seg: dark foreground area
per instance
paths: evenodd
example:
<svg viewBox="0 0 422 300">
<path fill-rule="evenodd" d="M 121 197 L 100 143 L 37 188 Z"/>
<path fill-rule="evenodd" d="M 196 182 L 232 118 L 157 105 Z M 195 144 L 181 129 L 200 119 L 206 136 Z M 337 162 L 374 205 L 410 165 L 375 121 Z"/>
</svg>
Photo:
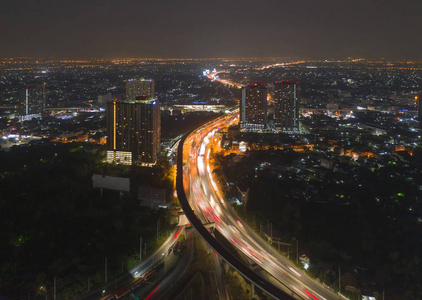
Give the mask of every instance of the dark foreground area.
<svg viewBox="0 0 422 300">
<path fill-rule="evenodd" d="M 165 232 L 168 227 L 167 211 L 154 211 L 139 206 L 139 201 L 129 194 L 120 195 L 114 191 L 104 191 L 103 195 L 92 187 L 92 173 L 97 172 L 111 172 L 112 166 L 104 166 L 102 162 L 103 156 L 96 145 L 56 144 L 41 141 L 33 145 L 13 147 L 9 153 L 0 150 L 0 296 L 9 296 L 4 299 L 45 299 L 53 296 L 55 279 L 58 299 L 67 299 L 87 292 L 89 283 L 91 289 L 105 282 L 105 264 L 107 260 L 107 280 L 111 281 L 119 276 L 139 260 L 139 239 L 141 235 L 146 243 L 147 253 L 154 249 L 157 231 L 157 221 L 159 219 L 161 232 Z M 142 168 L 129 172 L 132 181 L 137 180 L 151 186 L 169 187 L 163 168 L 159 166 L 153 169 Z M 151 177 L 151 170 L 158 176 Z"/>
</svg>

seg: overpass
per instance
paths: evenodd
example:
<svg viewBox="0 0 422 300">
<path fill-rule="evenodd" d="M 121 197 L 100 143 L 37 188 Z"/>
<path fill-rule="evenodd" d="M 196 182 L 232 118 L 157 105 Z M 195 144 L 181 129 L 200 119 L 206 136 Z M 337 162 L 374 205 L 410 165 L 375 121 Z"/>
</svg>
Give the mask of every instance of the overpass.
<svg viewBox="0 0 422 300">
<path fill-rule="evenodd" d="M 267 293 L 268 294 L 277 299 L 284 300 L 289 300 L 296 299 L 291 296 L 274 285 L 267 280 L 256 273 L 243 263 L 234 255 L 219 243 L 197 217 L 189 204 L 183 185 L 183 146 L 186 139 L 194 130 L 183 136 L 178 146 L 177 159 L 177 165 L 176 188 L 179 201 L 186 216 L 193 227 L 198 233 L 213 250 L 244 277 Z"/>
</svg>

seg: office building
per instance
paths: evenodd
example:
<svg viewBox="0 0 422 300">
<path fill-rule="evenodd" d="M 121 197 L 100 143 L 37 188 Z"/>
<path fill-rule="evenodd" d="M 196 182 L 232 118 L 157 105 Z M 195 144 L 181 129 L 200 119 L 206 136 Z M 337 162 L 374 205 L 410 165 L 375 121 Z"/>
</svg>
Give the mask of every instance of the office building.
<svg viewBox="0 0 422 300">
<path fill-rule="evenodd" d="M 299 128 L 299 110 L 298 89 L 299 85 L 298 82 L 291 82 L 287 81 L 275 82 L 275 89 L 274 100 L 275 104 L 274 113 L 274 122 L 276 130 L 293 130 Z"/>
<path fill-rule="evenodd" d="M 108 134 L 107 143 L 108 147 L 107 156 L 107 161 L 131 165 L 132 164 L 151 165 L 156 163 L 160 144 L 161 123 L 160 116 L 160 106 L 157 99 L 152 98 L 146 99 L 146 97 L 137 97 L 137 100 L 112 100 L 107 103 L 107 126 Z"/>
<path fill-rule="evenodd" d="M 46 109 L 46 88 L 44 83 L 38 84 L 30 87 L 26 87 L 25 89 L 20 91 L 19 95 L 20 107 L 20 116 L 26 116 L 31 115 L 40 114 L 44 113 Z"/>
<path fill-rule="evenodd" d="M 240 128 L 248 130 L 261 130 L 266 128 L 267 124 L 267 89 L 265 84 L 260 83 L 256 82 L 255 84 L 244 86 L 242 89 L 242 96 L 240 104 Z"/>
<path fill-rule="evenodd" d="M 134 79 L 130 79 L 126 80 L 126 100 L 136 100 L 137 97 L 140 97 L 145 96 L 146 98 L 147 99 L 155 97 L 155 81 L 150 79 L 138 78 Z"/>
</svg>

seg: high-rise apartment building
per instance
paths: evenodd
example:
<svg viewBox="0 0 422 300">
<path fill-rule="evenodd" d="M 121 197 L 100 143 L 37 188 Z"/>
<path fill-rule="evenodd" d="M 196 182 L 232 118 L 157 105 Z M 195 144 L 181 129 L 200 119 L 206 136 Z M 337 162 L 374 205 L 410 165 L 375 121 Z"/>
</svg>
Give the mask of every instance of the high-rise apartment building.
<svg viewBox="0 0 422 300">
<path fill-rule="evenodd" d="M 147 97 L 137 97 L 137 100 L 112 100 L 107 103 L 107 124 L 108 134 L 107 143 L 108 147 L 107 156 L 107 161 L 110 162 L 114 161 L 119 163 L 126 164 L 138 163 L 144 165 L 150 165 L 156 163 L 160 145 L 161 122 L 160 115 L 160 106 L 157 99 L 152 98 L 144 99 Z"/>
<path fill-rule="evenodd" d="M 134 79 L 130 79 L 126 80 L 126 100 L 136 100 L 137 97 L 145 96 L 147 100 L 148 99 L 155 96 L 155 81 L 150 79 L 138 78 Z"/>
<path fill-rule="evenodd" d="M 282 129 L 287 130 L 297 129 L 299 126 L 299 107 L 298 92 L 299 82 L 291 82 L 287 81 L 275 82 L 275 89 L 274 100 L 275 104 L 274 113 L 274 119 L 275 129 L 282 130 Z"/>
<path fill-rule="evenodd" d="M 44 83 L 38 84 L 30 87 L 26 87 L 25 89 L 20 91 L 19 95 L 20 107 L 20 115 L 26 115 L 41 114 L 45 112 L 46 108 L 46 88 Z"/>
<path fill-rule="evenodd" d="M 266 85 L 258 82 L 254 84 L 245 86 L 242 89 L 242 96 L 240 104 L 240 129 L 258 130 L 265 129 L 267 125 L 267 90 Z"/>
</svg>

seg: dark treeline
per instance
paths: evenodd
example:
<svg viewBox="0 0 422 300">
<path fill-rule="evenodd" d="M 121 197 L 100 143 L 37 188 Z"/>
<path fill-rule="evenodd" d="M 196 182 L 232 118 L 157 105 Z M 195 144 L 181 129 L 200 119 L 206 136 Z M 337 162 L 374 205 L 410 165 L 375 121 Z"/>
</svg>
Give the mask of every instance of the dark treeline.
<svg viewBox="0 0 422 300">
<path fill-rule="evenodd" d="M 404 160 L 399 157 L 388 157 L 374 167 L 369 167 L 365 162 L 357 163 L 344 159 L 338 162 L 339 169 L 348 171 L 344 172 L 317 168 L 318 173 L 306 173 L 318 159 L 318 155 L 312 152 L 298 153 L 289 150 L 253 152 L 233 164 L 234 155 L 218 158 L 219 163 L 228 182 L 241 183 L 250 187 L 249 198 L 246 212 L 248 218 L 258 230 L 260 224 L 266 232 L 270 221 L 274 232 L 286 242 L 296 245 L 296 240 L 299 239 L 299 250 L 306 250 L 311 254 L 311 272 L 329 285 L 338 288 L 338 266 L 342 267 L 344 273 L 351 273 L 358 279 L 358 286 L 362 288 L 369 287 L 380 293 L 385 290 L 386 299 L 418 299 L 422 296 L 421 277 L 422 227 L 420 217 L 422 213 L 421 198 L 422 174 L 420 170 L 422 154 L 417 148 L 413 156 Z M 316 262 L 322 262 L 330 267 L 320 268 Z M 292 171 L 289 167 L 300 168 L 303 172 Z M 299 167 L 302 158 L 306 161 Z M 296 255 L 293 247 L 291 255 Z M 262 167 L 264 161 L 267 165 Z"/>
<path fill-rule="evenodd" d="M 118 192 L 105 191 L 102 198 L 99 191 L 92 188 L 92 172 L 104 170 L 102 162 L 103 156 L 96 146 L 68 144 L 54 144 L 46 142 L 30 146 L 13 147 L 9 153 L 0 150 L 0 295 L 9 295 L 11 299 L 27 298 L 29 293 L 32 299 L 43 298 L 48 295 L 52 296 L 54 275 L 57 279 L 57 290 L 60 299 L 66 299 L 86 291 L 88 278 L 90 277 L 91 287 L 104 282 L 104 261 L 107 256 L 109 280 L 127 270 L 133 259 L 139 259 L 139 237 L 143 236 L 145 241 L 155 237 L 157 219 L 161 216 L 162 228 L 167 228 L 166 212 L 153 211 L 140 207 L 137 199 L 126 193 L 120 198 Z M 137 176 L 149 176 L 144 179 L 147 183 L 151 176 L 144 172 L 132 172 Z M 151 242 L 147 250 L 153 247 Z M 170 186 L 163 182 L 163 186 Z"/>
</svg>

